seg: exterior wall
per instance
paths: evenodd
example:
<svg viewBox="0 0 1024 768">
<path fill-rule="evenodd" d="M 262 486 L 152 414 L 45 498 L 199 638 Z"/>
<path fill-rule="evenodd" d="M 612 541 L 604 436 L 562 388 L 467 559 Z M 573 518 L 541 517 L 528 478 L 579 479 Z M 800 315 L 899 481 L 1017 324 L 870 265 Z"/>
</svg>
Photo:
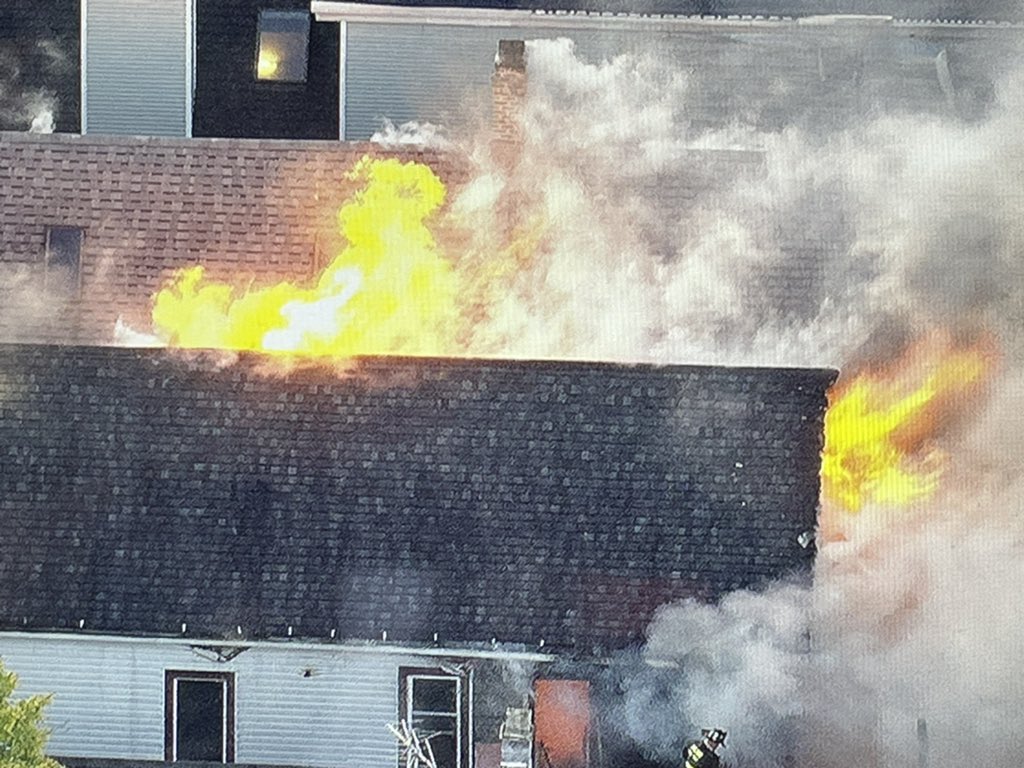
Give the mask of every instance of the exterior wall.
<svg viewBox="0 0 1024 768">
<path fill-rule="evenodd" d="M 235 672 L 236 678 L 236 763 L 371 768 L 395 768 L 398 756 L 397 743 L 385 726 L 398 720 L 399 667 L 436 667 L 437 657 L 338 650 L 327 645 L 322 649 L 259 645 L 222 664 L 195 653 L 188 641 L 172 642 L 116 639 L 0 634 L 0 659 L 20 677 L 19 694 L 54 693 L 54 699 L 47 711 L 47 726 L 53 730 L 48 751 L 59 756 L 153 760 L 164 760 L 164 670 Z"/>
<path fill-rule="evenodd" d="M 627 50 L 631 40 L 621 32 L 579 31 L 568 28 L 539 31 L 522 28 L 500 28 L 349 23 L 347 35 L 345 97 L 345 138 L 352 140 L 367 139 L 382 128 L 385 118 L 398 125 L 410 121 L 430 122 L 457 132 L 476 129 L 487 122 L 491 104 L 491 78 L 499 40 L 574 37 L 581 55 L 598 61 L 620 50 Z"/>
<path fill-rule="evenodd" d="M 188 136 L 191 89 L 191 0 L 83 0 L 85 11 L 85 102 L 83 133 L 162 136 Z"/>
<path fill-rule="evenodd" d="M 3 0 L 0 4 L 0 92 L 0 131 L 28 131 L 40 98 L 54 108 L 55 130 L 59 132 L 78 132 L 80 128 L 80 60 L 79 37 L 80 15 L 79 0 Z"/>
<path fill-rule="evenodd" d="M 409 121 L 429 121 L 458 131 L 487 113 L 494 56 L 498 39 L 573 39 L 581 59 L 595 64 L 621 53 L 654 55 L 689 79 L 687 117 L 692 131 L 726 126 L 737 119 L 771 131 L 794 123 L 808 129 L 831 129 L 875 112 L 895 110 L 971 116 L 979 114 L 991 100 L 993 80 L 1019 56 L 1019 29 L 983 26 L 871 25 L 750 27 L 699 25 L 673 30 L 632 32 L 608 30 L 497 28 L 349 23 L 345 91 L 346 139 L 365 139 L 381 128 L 384 117 L 397 124 Z M 943 87 L 938 58 L 943 51 L 952 91 Z"/>
<path fill-rule="evenodd" d="M 110 343 L 118 316 L 138 328 L 149 328 L 150 298 L 175 269 L 202 262 L 213 277 L 244 276 L 257 280 L 301 279 L 315 275 L 315 262 L 338 243 L 336 212 L 347 194 L 344 175 L 363 155 L 381 153 L 378 147 L 364 144 L 102 138 L 6 134 L 0 140 L 0 187 L 7 193 L 0 209 L 0 275 L 7 294 L 0 308 L 0 330 L 7 339 Z M 84 227 L 80 296 L 52 296 L 42 288 L 46 228 L 52 224 Z M 389 155 L 429 163 L 441 177 L 456 185 L 466 174 L 466 162 L 458 157 L 410 150 Z"/>
<path fill-rule="evenodd" d="M 311 22 L 307 81 L 303 83 L 258 82 L 254 75 L 256 55 L 258 15 L 260 8 L 308 10 L 309 0 L 196 0 L 196 83 L 193 131 L 194 136 L 311 139 L 338 139 L 338 121 L 339 33 L 338 24 Z"/>
</svg>

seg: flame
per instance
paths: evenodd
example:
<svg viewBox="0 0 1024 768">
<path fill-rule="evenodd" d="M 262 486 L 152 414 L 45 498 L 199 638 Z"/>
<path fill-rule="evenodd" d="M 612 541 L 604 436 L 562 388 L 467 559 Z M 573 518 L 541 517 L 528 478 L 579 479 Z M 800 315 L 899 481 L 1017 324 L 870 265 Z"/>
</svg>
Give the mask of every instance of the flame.
<svg viewBox="0 0 1024 768">
<path fill-rule="evenodd" d="M 829 393 L 829 407 L 825 419 L 825 443 L 822 464 L 824 498 L 848 513 L 857 513 L 870 503 L 901 508 L 935 493 L 949 458 L 936 440 L 966 409 L 992 369 L 995 357 L 990 340 L 984 339 L 967 346 L 957 345 L 949 335 L 936 333 L 916 343 L 896 363 L 879 370 L 861 372 Z"/>
<path fill-rule="evenodd" d="M 259 79 L 272 79 L 277 75 L 280 64 L 280 55 L 272 49 L 261 46 L 259 51 L 259 55 L 257 65 L 257 75 Z"/>
<path fill-rule="evenodd" d="M 460 320 L 458 307 L 459 279 L 441 252 L 426 222 L 442 205 L 447 190 L 438 177 L 425 164 L 363 158 L 348 176 L 362 187 L 339 211 L 338 220 L 347 245 L 309 288 L 286 282 L 246 291 L 228 283 L 206 280 L 202 265 L 181 270 L 155 297 L 152 314 L 155 331 L 175 346 L 191 348 L 220 348 L 324 356 L 390 353 L 436 355 L 451 350 Z"/>
</svg>

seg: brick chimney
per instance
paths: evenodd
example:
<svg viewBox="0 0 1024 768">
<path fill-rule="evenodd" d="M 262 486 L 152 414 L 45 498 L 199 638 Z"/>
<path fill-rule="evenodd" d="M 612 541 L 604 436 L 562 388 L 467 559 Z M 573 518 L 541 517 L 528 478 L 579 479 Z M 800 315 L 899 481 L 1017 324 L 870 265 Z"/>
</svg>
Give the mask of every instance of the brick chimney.
<svg viewBox="0 0 1024 768">
<path fill-rule="evenodd" d="M 525 42 L 521 40 L 501 40 L 498 44 L 498 49 L 495 61 L 495 70 L 492 76 L 492 154 L 504 164 L 514 164 L 523 140 L 522 111 L 526 95 L 526 69 Z"/>
</svg>

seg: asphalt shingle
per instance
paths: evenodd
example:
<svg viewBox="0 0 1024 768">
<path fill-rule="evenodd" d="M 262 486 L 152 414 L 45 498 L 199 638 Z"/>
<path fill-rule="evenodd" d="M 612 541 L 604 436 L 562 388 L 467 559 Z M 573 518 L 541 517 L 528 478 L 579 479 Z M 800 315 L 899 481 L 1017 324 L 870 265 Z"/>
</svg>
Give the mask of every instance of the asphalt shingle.
<svg viewBox="0 0 1024 768">
<path fill-rule="evenodd" d="M 91 631 L 175 635 L 184 621 L 198 635 L 283 636 L 290 625 L 297 636 L 365 638 L 424 641 L 538 643 L 582 649 L 617 647 L 637 641 L 658 605 L 684 596 L 707 599 L 809 567 L 814 554 L 796 539 L 815 526 L 824 393 L 834 376 L 831 371 L 409 358 L 365 358 L 340 371 L 324 364 L 272 375 L 259 355 L 242 355 L 226 366 L 204 355 L 133 349 L 9 345 L 0 350 L 0 507 L 7 529 L 0 545 L 0 628 L 74 630 L 82 618 Z"/>
</svg>

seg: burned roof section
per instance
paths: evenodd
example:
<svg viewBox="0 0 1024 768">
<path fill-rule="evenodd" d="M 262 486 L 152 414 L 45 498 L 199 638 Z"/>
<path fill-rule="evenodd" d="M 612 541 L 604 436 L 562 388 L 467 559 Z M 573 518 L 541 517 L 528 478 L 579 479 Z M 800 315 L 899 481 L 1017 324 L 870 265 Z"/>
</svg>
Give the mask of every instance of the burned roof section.
<svg viewBox="0 0 1024 768">
<path fill-rule="evenodd" d="M 165 350 L 13 345 L 0 347 L 0 508 L 6 524 L 0 552 L 0 628 L 165 635 L 220 636 L 283 637 L 292 626 L 295 636 L 376 639 L 454 644 L 506 642 L 592 650 L 636 643 L 658 605 L 685 597 L 708 598 L 809 568 L 814 552 L 797 541 L 815 525 L 823 411 L 832 371 L 419 358 L 364 358 L 340 371 L 324 365 L 268 374 L 266 358 L 245 354 L 228 362 Z"/>
</svg>

